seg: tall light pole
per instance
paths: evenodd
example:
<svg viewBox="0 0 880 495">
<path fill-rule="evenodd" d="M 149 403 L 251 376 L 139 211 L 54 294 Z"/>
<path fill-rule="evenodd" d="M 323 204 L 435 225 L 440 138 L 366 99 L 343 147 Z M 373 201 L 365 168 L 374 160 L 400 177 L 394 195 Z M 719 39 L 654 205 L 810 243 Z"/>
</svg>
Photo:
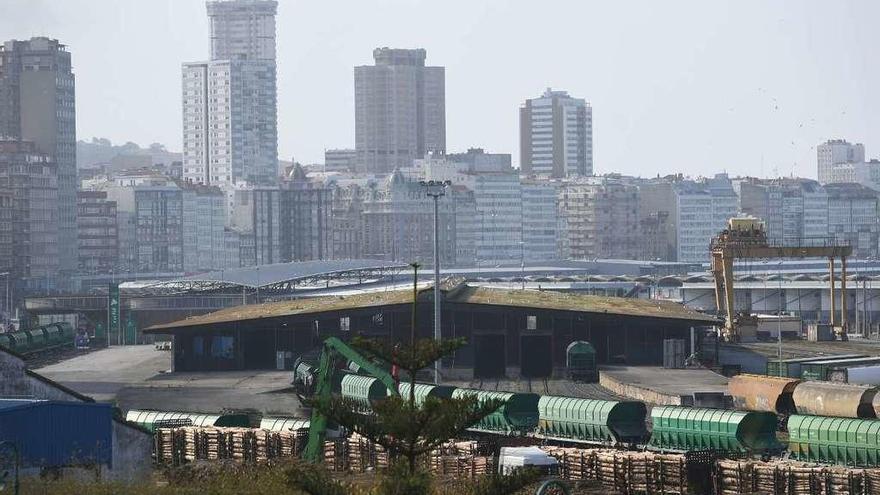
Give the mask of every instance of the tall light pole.
<svg viewBox="0 0 880 495">
<path fill-rule="evenodd" d="M 11 304 L 9 302 L 9 278 L 12 274 L 9 272 L 0 273 L 6 281 L 6 296 L 3 300 L 3 309 L 8 315 L 10 308 Z"/>
<path fill-rule="evenodd" d="M 451 181 L 435 181 L 420 181 L 420 185 L 425 188 L 426 195 L 433 199 L 434 262 L 434 336 L 438 343 L 441 339 L 441 321 L 440 298 L 440 267 L 439 244 L 439 199 L 445 195 L 446 188 L 451 184 Z M 434 380 L 435 384 L 440 384 L 440 358 L 434 364 Z"/>
<path fill-rule="evenodd" d="M 10 282 L 11 272 L 1 272 L 0 275 L 4 276 L 5 282 L 5 292 L 4 307 L 4 311 L 7 315 L 7 317 L 11 319 L 11 311 L 10 288 Z"/>
<path fill-rule="evenodd" d="M 778 266 L 779 296 L 777 325 L 778 337 L 778 363 L 782 362 L 782 312 L 784 301 L 783 297 L 782 272 L 782 266 L 783 262 L 779 261 Z M 779 369 L 781 374 L 782 368 L 780 363 Z"/>
</svg>

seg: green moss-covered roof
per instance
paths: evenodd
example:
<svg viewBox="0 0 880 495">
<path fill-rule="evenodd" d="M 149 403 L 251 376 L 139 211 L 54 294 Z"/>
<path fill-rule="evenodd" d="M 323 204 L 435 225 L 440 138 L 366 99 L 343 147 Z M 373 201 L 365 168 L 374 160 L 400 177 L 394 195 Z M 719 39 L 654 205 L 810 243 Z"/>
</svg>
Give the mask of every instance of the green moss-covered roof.
<svg viewBox="0 0 880 495">
<path fill-rule="evenodd" d="M 716 318 L 693 310 L 675 302 L 632 298 L 610 297 L 536 290 L 517 290 L 476 287 L 460 284 L 445 291 L 444 301 L 451 303 L 526 308 L 639 317 L 683 320 L 705 325 L 712 325 L 720 322 Z M 408 304 L 412 301 L 412 290 L 389 291 L 365 293 L 348 296 L 329 296 L 233 307 L 171 323 L 153 326 L 146 329 L 145 333 L 172 333 L 175 329 L 223 323 L 322 313 L 393 305 Z M 422 289 L 419 298 L 427 300 L 431 291 Z"/>
</svg>

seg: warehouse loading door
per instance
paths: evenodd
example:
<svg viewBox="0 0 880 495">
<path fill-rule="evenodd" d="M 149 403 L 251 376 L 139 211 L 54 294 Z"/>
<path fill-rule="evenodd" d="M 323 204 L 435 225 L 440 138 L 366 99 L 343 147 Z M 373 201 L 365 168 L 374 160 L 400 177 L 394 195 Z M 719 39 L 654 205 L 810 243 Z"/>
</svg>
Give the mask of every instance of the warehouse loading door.
<svg viewBox="0 0 880 495">
<path fill-rule="evenodd" d="M 552 343 L 551 336 L 545 336 L 522 336 L 520 348 L 521 350 L 521 373 L 523 377 L 530 378 L 545 378 L 551 376 L 553 367 L 552 358 Z"/>
<path fill-rule="evenodd" d="M 502 378 L 505 374 L 505 337 L 502 335 L 474 335 L 474 378 Z"/>
</svg>

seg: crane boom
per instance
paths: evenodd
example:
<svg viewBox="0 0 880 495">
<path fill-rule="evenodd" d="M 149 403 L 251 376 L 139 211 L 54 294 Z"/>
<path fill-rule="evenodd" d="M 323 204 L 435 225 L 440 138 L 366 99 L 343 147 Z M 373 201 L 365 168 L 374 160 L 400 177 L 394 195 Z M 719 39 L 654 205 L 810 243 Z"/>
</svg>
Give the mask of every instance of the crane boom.
<svg viewBox="0 0 880 495">
<path fill-rule="evenodd" d="M 846 260 L 853 252 L 852 247 L 845 243 L 840 243 L 833 239 L 801 239 L 798 245 L 773 245 L 768 241 L 764 223 L 756 218 L 748 217 L 730 218 L 727 227 L 711 240 L 711 270 L 714 280 L 717 311 L 725 313 L 726 322 L 722 332 L 727 341 L 738 341 L 741 336 L 735 308 L 733 267 L 735 259 L 754 259 L 758 258 L 775 259 L 825 257 L 829 258 L 830 276 L 831 323 L 841 340 L 846 340 L 847 319 L 846 300 Z M 835 287 L 834 264 L 835 257 L 841 260 L 842 276 L 840 281 L 842 295 L 841 327 L 837 326 L 835 306 L 836 292 Z M 780 317 L 784 304 L 780 302 L 779 312 Z"/>
<path fill-rule="evenodd" d="M 329 337 L 324 342 L 316 377 L 315 397 L 320 399 L 329 398 L 332 392 L 332 379 L 337 360 L 344 359 L 358 364 L 364 372 L 380 380 L 393 395 L 399 395 L 395 381 L 390 373 L 359 353 L 341 340 L 335 337 Z M 303 454 L 304 459 L 313 462 L 318 462 L 322 457 L 323 446 L 327 425 L 327 417 L 313 406 L 312 410 L 309 431 L 309 439 Z"/>
</svg>

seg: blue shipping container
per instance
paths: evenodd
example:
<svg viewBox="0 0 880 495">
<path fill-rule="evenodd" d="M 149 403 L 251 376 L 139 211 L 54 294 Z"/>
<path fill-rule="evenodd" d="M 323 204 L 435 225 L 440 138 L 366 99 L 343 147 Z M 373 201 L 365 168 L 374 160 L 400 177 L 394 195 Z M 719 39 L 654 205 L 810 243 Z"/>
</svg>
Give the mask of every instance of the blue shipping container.
<svg viewBox="0 0 880 495">
<path fill-rule="evenodd" d="M 0 400 L 0 441 L 9 441 L 15 443 L 20 451 L 22 467 L 56 467 L 76 465 L 101 464 L 111 467 L 112 451 L 112 407 L 108 404 L 50 401 Z"/>
</svg>

